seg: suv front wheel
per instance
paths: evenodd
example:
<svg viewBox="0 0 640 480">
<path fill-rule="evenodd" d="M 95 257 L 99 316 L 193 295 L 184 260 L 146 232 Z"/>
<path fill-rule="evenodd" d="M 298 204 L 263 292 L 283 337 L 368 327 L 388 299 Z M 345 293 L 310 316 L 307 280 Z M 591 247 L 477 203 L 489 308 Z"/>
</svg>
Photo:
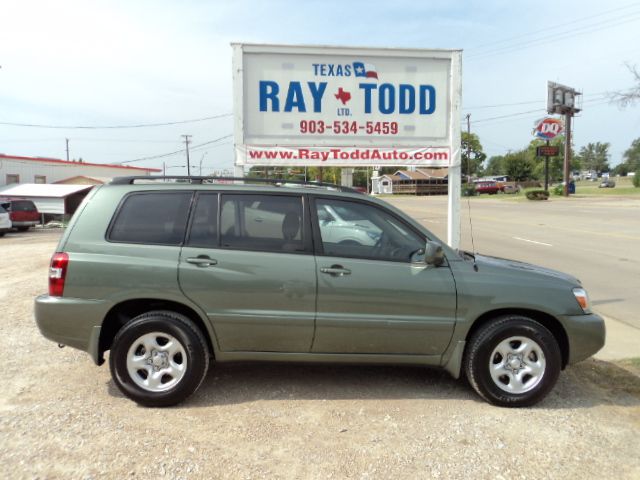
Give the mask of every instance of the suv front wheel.
<svg viewBox="0 0 640 480">
<path fill-rule="evenodd" d="M 175 312 L 163 311 L 155 311 L 140 315 L 123 326 L 115 336 L 111 349 L 109 361 L 112 377 L 118 388 L 128 397 L 142 405 L 150 407 L 165 407 L 180 403 L 196 391 L 204 379 L 209 365 L 209 357 L 205 339 L 199 329 L 186 317 Z"/>
<path fill-rule="evenodd" d="M 555 385 L 561 369 L 561 355 L 558 343 L 552 333 L 545 327 L 533 319 L 519 315 L 507 315 L 498 318 L 483 326 L 473 334 L 467 346 L 464 363 L 467 378 L 477 393 L 491 403 L 499 406 L 514 407 L 530 406 L 542 400 Z"/>
</svg>

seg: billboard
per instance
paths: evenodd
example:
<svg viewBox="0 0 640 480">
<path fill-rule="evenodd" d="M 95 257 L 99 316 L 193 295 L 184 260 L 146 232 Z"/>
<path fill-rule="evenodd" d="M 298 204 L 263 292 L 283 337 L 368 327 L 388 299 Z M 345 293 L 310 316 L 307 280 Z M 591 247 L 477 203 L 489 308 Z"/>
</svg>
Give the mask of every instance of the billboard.
<svg viewBox="0 0 640 480">
<path fill-rule="evenodd" d="M 233 44 L 234 100 L 236 165 L 356 166 L 453 166 L 459 147 L 460 67 L 462 53 L 457 50 L 428 50 Z"/>
</svg>

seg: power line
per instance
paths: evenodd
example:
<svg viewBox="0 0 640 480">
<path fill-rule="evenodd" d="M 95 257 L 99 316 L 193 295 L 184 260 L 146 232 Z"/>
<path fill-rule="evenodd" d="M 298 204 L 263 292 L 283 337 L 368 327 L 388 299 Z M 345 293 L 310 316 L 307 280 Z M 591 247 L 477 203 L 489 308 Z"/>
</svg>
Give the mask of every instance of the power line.
<svg viewBox="0 0 640 480">
<path fill-rule="evenodd" d="M 487 105 L 474 106 L 468 107 L 464 107 L 463 110 L 472 110 L 503 107 L 510 106 L 514 106 L 532 104 L 541 104 L 546 102 L 546 100 L 533 100 L 529 101 L 526 101 L 510 103 Z M 583 94 L 583 97 L 602 97 L 606 96 L 610 92 L 606 91 L 599 92 L 589 93 Z M 583 100 L 586 102 L 591 101 L 596 99 Z"/>
<path fill-rule="evenodd" d="M 142 124 L 122 125 L 100 126 L 74 125 L 56 125 L 36 124 L 9 122 L 0 122 L 0 125 L 23 127 L 58 129 L 89 129 L 93 130 L 104 129 L 122 129 L 141 128 L 167 126 L 199 122 L 221 118 L 232 116 L 232 113 L 226 113 L 202 118 L 169 122 Z"/>
<path fill-rule="evenodd" d="M 493 117 L 485 118 L 477 120 L 475 120 L 471 123 L 475 125 L 475 124 L 484 122 L 492 120 L 508 118 L 527 114 L 536 112 L 541 113 L 539 112 L 544 111 L 544 109 L 534 109 L 536 110 L 531 110 L 527 111 L 504 115 Z"/>
<path fill-rule="evenodd" d="M 639 3 L 634 2 L 627 5 L 588 16 L 579 18 L 569 22 L 565 22 L 561 24 L 558 24 L 531 32 L 516 36 L 494 41 L 476 46 L 469 49 L 471 51 L 478 49 L 482 49 L 486 47 L 511 41 L 536 35 L 545 32 L 560 29 L 573 24 L 580 23 L 593 18 L 600 18 L 609 14 L 630 8 L 637 7 Z"/>
<path fill-rule="evenodd" d="M 626 15 L 617 18 L 611 19 L 585 26 L 580 27 L 556 34 L 509 45 L 492 50 L 468 55 L 466 59 L 473 60 L 484 58 L 534 46 L 539 46 L 572 37 L 589 33 L 600 30 L 609 28 L 636 21 L 640 19 L 639 15 L 632 16 Z"/>
<path fill-rule="evenodd" d="M 150 156 L 129 160 L 122 161 L 116 163 L 122 164 L 155 159 L 168 157 L 173 155 L 185 153 L 185 149 L 181 149 L 176 151 Z M 213 144 L 225 139 L 230 138 L 234 135 L 233 134 L 229 134 L 210 141 L 195 145 L 190 149 L 193 151 L 199 148 L 204 146 Z"/>
</svg>

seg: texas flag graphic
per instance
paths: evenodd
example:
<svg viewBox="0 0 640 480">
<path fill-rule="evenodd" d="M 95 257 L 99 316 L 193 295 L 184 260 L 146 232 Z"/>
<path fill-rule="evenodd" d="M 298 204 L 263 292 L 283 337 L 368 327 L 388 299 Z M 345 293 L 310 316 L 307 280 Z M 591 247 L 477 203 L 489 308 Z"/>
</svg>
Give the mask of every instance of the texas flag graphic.
<svg viewBox="0 0 640 480">
<path fill-rule="evenodd" d="M 360 62 L 354 62 L 353 65 L 356 77 L 375 78 L 377 81 L 378 75 L 375 66 L 371 64 Z"/>
</svg>

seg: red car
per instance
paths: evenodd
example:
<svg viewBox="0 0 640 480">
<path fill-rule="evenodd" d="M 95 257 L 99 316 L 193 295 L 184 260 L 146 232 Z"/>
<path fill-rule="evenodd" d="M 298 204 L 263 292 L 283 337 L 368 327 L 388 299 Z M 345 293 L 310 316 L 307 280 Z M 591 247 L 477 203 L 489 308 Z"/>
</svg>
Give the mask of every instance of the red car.
<svg viewBox="0 0 640 480">
<path fill-rule="evenodd" d="M 40 219 L 40 215 L 34 203 L 30 200 L 3 200 L 0 204 L 9 214 L 13 228 L 14 228 L 20 231 L 25 231 L 39 223 Z"/>
<path fill-rule="evenodd" d="M 486 193 L 491 194 L 496 194 L 501 191 L 502 191 L 502 187 L 498 183 L 494 181 L 480 181 L 475 183 L 475 189 L 478 194 Z"/>
</svg>

